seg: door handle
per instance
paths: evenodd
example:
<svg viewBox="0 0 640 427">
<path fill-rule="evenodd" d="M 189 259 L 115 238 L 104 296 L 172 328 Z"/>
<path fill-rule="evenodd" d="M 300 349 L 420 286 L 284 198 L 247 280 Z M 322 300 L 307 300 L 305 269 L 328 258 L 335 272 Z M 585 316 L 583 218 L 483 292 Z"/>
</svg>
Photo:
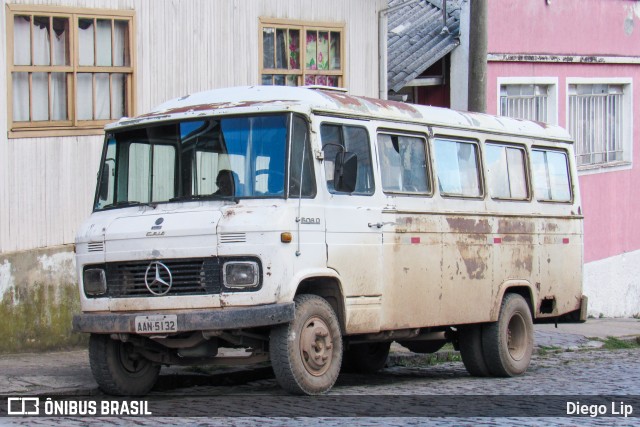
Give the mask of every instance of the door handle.
<svg viewBox="0 0 640 427">
<path fill-rule="evenodd" d="M 395 225 L 395 222 L 380 222 L 376 223 L 368 223 L 368 227 L 373 228 L 375 227 L 379 229 L 383 227 L 385 225 Z"/>
</svg>

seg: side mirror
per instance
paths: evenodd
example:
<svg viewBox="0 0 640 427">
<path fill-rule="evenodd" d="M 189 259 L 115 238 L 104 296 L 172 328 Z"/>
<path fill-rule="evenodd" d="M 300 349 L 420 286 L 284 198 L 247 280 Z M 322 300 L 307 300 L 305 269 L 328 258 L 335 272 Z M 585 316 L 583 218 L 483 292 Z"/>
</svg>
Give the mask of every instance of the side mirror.
<svg viewBox="0 0 640 427">
<path fill-rule="evenodd" d="M 111 173 L 109 164 L 106 161 L 103 166 L 102 173 L 100 177 L 99 188 L 99 200 L 107 200 L 109 193 L 109 184 Z"/>
<path fill-rule="evenodd" d="M 351 193 L 355 190 L 357 178 L 357 155 L 354 153 L 345 151 L 341 151 L 336 155 L 334 177 L 334 186 L 336 191 Z"/>
</svg>

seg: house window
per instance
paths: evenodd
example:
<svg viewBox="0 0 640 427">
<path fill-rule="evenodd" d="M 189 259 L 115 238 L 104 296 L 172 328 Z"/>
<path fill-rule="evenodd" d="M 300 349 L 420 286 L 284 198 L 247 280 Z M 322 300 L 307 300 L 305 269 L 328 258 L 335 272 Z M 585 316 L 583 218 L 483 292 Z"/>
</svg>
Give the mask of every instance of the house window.
<svg viewBox="0 0 640 427">
<path fill-rule="evenodd" d="M 568 129 L 576 142 L 576 156 L 578 166 L 598 166 L 616 164 L 626 160 L 625 146 L 628 138 L 625 128 L 632 128 L 627 120 L 630 120 L 626 105 L 624 84 L 569 84 L 568 123 Z"/>
<path fill-rule="evenodd" d="M 500 86 L 500 115 L 504 116 L 541 122 L 549 122 L 548 106 L 550 89 L 549 85 L 531 84 L 507 84 Z"/>
<path fill-rule="evenodd" d="M 344 62 L 343 52 L 344 28 L 341 26 L 304 24 L 298 25 L 289 24 L 285 21 L 272 21 L 262 20 L 260 27 L 261 64 L 260 71 L 262 85 L 286 85 L 290 86 L 311 85 L 320 85 L 338 87 L 344 86 Z"/>
<path fill-rule="evenodd" d="M 9 111 L 10 136 L 76 135 L 80 134 L 101 133 L 104 124 L 133 113 L 132 94 L 134 71 L 132 62 L 133 12 L 95 10 L 91 12 L 61 8 L 9 5 L 8 34 L 9 39 L 8 70 L 10 96 Z"/>
</svg>

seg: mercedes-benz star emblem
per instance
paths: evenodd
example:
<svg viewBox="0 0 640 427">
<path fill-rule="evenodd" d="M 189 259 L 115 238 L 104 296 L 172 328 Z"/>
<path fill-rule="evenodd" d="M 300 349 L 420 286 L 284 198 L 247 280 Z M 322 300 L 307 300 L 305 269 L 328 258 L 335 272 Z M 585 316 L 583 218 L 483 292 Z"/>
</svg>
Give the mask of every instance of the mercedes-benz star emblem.
<svg viewBox="0 0 640 427">
<path fill-rule="evenodd" d="M 153 294 L 159 296 L 167 294 L 170 290 L 172 286 L 172 275 L 168 267 L 161 262 L 156 261 L 150 263 L 146 270 L 144 279 L 147 289 Z M 150 279 L 150 271 L 151 273 L 151 282 Z"/>
</svg>

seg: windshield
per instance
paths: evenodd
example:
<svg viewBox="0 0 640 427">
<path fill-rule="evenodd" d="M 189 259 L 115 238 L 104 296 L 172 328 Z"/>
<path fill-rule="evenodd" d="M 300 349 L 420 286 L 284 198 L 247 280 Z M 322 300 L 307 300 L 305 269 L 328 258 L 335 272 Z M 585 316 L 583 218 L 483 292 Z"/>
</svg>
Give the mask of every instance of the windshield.
<svg viewBox="0 0 640 427">
<path fill-rule="evenodd" d="M 290 114 L 210 118 L 135 128 L 107 134 L 105 151 L 96 195 L 95 210 L 144 204 L 207 199 L 228 199 L 270 197 L 285 197 L 286 165 Z M 294 137 L 292 153 L 300 153 L 302 147 L 307 144 L 307 126 L 304 120 L 296 116 L 292 123 Z M 303 162 L 300 154 L 295 162 L 312 167 L 310 150 L 306 148 Z M 290 180 L 289 191 L 298 190 L 293 196 L 298 196 L 300 177 Z M 313 194 L 316 186 L 308 169 L 302 182 L 313 183 Z M 307 187 L 303 193 L 307 193 L 311 190 Z"/>
</svg>

